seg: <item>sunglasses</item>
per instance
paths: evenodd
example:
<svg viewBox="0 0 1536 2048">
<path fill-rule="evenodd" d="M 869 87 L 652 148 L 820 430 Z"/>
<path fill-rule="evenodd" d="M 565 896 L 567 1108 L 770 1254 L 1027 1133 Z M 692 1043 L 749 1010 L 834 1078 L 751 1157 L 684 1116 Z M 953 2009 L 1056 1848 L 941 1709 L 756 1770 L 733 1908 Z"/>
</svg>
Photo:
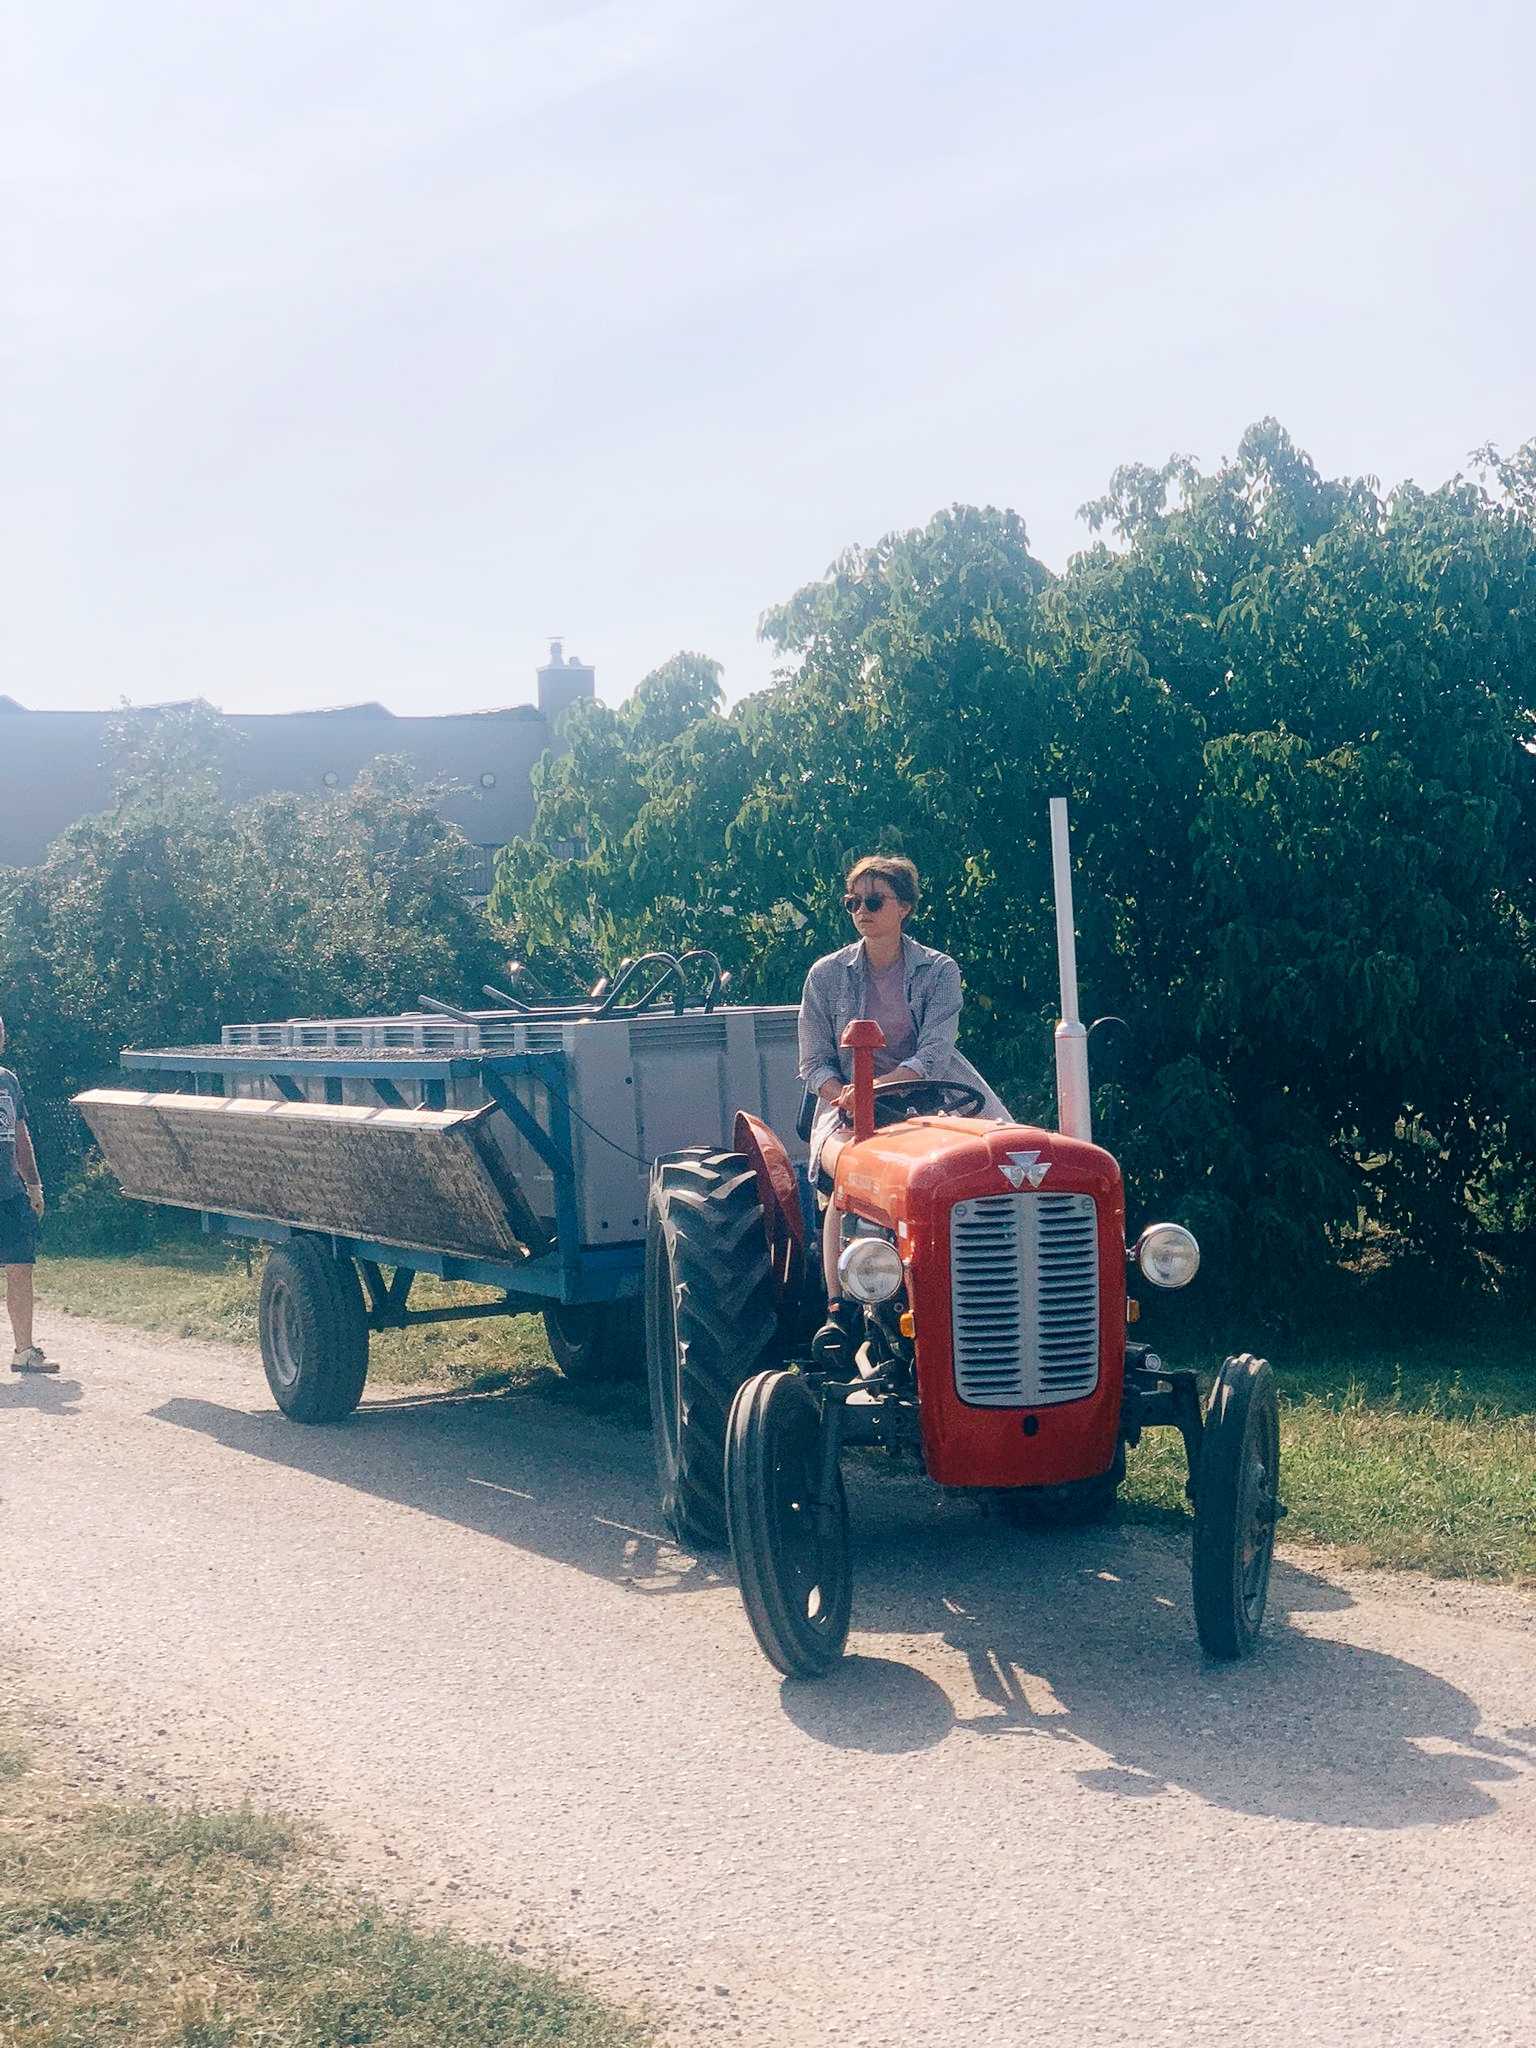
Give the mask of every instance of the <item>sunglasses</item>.
<svg viewBox="0 0 1536 2048">
<path fill-rule="evenodd" d="M 878 913 L 890 899 L 886 894 L 880 893 L 862 895 L 851 893 L 846 895 L 843 900 L 844 910 L 851 914 L 861 907 L 871 913 Z"/>
</svg>

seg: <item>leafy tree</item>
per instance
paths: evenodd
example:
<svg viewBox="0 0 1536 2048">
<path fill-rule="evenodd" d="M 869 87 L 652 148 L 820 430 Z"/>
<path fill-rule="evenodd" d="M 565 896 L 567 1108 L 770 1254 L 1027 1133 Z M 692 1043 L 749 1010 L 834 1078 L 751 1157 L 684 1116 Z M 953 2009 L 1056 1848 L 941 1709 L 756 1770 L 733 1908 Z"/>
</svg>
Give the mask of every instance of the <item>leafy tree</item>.
<svg viewBox="0 0 1536 2048">
<path fill-rule="evenodd" d="M 216 1042 L 223 1022 L 287 1014 L 355 1014 L 412 1006 L 423 992 L 466 1001 L 501 968 L 503 956 L 492 933 L 461 892 L 467 844 L 413 785 L 405 763 L 379 762 L 346 791 L 324 796 L 273 796 L 231 807 L 218 795 L 216 714 L 199 713 L 175 721 L 126 719 L 118 726 L 114 807 L 65 831 L 35 869 L 0 871 L 0 1006 L 27 1067 L 30 1093 L 42 1103 L 111 1077 L 120 1047 Z"/>
<path fill-rule="evenodd" d="M 1520 503 L 1458 480 L 1431 494 L 1407 485 L 1384 499 L 1366 482 L 1323 480 L 1273 422 L 1262 423 L 1214 478 L 1177 475 L 1178 505 L 1118 483 L 1090 516 L 1110 514 L 1129 547 L 1078 558 L 1064 596 L 1136 636 L 1170 689 L 1197 710 L 1205 736 L 1192 841 L 1193 946 L 1144 1079 L 1154 1129 L 1176 1131 L 1196 1078 L 1214 1117 L 1221 1161 L 1198 1186 L 1199 1155 L 1176 1143 L 1156 1175 L 1170 1198 L 1197 1198 L 1208 1232 L 1262 1246 L 1274 1272 L 1298 1277 L 1365 1218 L 1445 1272 L 1466 1271 L 1477 1247 L 1478 1186 L 1517 1157 L 1530 1177 L 1533 1105 L 1526 1059 L 1534 984 L 1529 940 L 1532 893 L 1531 621 L 1536 535 Z"/>
<path fill-rule="evenodd" d="M 125 702 L 106 727 L 105 744 L 113 788 L 112 815 L 119 820 L 139 816 L 179 822 L 211 818 L 221 808 L 223 779 L 239 744 L 238 731 L 212 706 L 202 699 L 152 710 L 134 709 Z"/>
<path fill-rule="evenodd" d="M 1536 1001 L 1536 644 L 1536 444 L 1432 492 L 1322 476 L 1272 420 L 1210 474 L 1186 457 L 1121 470 L 1083 516 L 1100 538 L 1055 579 L 1033 558 L 1016 514 L 963 506 L 845 557 L 764 620 L 764 633 L 792 663 L 774 688 L 721 716 L 710 696 L 693 722 L 641 719 L 637 700 L 573 726 L 571 754 L 545 771 L 532 836 L 503 856 L 492 909 L 553 961 L 577 934 L 590 960 L 661 944 L 712 944 L 758 999 L 794 1001 L 808 961 L 845 937 L 840 882 L 849 856 L 872 848 L 909 852 L 926 879 L 919 934 L 957 954 L 968 975 L 967 1045 L 1021 1116 L 1050 1116 L 1049 1032 L 1056 1001 L 1045 803 L 1060 792 L 1073 802 L 1084 1000 L 1130 1027 L 1097 1052 L 1101 1132 L 1125 1160 L 1137 1209 L 1189 1215 L 1235 1283 L 1286 1294 L 1369 1241 L 1397 1249 L 1404 1270 L 1471 1276 L 1520 1261 L 1535 1172 L 1530 1056 Z"/>
<path fill-rule="evenodd" d="M 741 785 L 730 778 L 731 727 L 718 716 L 721 666 L 702 654 L 678 653 L 644 679 L 623 707 L 586 703 L 572 711 L 565 730 L 567 752 L 547 756 L 534 773 L 536 820 L 533 836 L 503 850 L 488 907 L 492 919 L 505 927 L 509 945 L 537 969 L 567 983 L 586 983 L 624 954 L 675 944 L 679 929 L 696 929 L 705 886 L 697 841 L 713 820 L 723 828 L 741 798 Z M 592 886 L 594 877 L 622 877 L 621 890 Z"/>
</svg>

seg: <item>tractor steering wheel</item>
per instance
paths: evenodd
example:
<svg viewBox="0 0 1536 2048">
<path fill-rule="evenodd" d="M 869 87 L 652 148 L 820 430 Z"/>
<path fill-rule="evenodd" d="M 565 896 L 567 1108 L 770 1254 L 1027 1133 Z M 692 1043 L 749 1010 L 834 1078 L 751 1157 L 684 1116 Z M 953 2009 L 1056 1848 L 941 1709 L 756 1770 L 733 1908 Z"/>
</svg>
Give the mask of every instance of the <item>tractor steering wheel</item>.
<svg viewBox="0 0 1536 2048">
<path fill-rule="evenodd" d="M 932 1115 L 977 1116 L 984 1110 L 986 1098 L 981 1090 L 969 1084 L 950 1081 L 918 1079 L 877 1086 L 874 1097 L 875 1128 L 884 1128 L 915 1116 Z"/>
</svg>

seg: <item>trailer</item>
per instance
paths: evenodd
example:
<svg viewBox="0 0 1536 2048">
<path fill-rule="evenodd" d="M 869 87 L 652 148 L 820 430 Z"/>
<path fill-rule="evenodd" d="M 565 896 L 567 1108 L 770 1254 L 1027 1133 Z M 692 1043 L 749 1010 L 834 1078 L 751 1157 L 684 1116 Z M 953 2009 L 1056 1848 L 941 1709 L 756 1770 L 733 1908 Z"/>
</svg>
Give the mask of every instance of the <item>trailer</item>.
<svg viewBox="0 0 1536 2048">
<path fill-rule="evenodd" d="M 88 1090 L 75 1101 L 126 1195 L 197 1212 L 205 1234 L 267 1243 L 258 1322 L 264 1366 L 275 1401 L 297 1422 L 338 1423 L 362 1398 L 373 1331 L 488 1316 L 542 1314 L 556 1363 L 573 1378 L 591 1380 L 643 1373 L 642 1295 L 648 1188 L 655 1159 L 691 1148 L 727 1148 L 741 1107 L 792 1128 L 800 1106 L 794 1007 L 727 1005 L 718 964 L 708 955 L 648 955 L 574 1004 L 535 1002 L 487 989 L 495 1007 L 474 1012 L 424 997 L 419 1010 L 386 1017 L 285 1020 L 224 1026 L 219 1044 L 124 1051 L 124 1087 Z M 418 1272 L 497 1291 L 495 1301 L 417 1308 L 410 1299 Z"/>
</svg>

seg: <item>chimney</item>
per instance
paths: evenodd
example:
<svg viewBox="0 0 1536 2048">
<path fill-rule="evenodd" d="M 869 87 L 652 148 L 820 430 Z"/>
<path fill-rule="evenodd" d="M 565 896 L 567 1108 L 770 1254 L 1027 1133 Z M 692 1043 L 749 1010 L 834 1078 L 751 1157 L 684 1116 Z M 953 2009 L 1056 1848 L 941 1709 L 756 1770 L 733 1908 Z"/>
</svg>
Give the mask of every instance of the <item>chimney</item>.
<svg viewBox="0 0 1536 2048">
<path fill-rule="evenodd" d="M 562 640 L 556 638 L 551 641 L 548 662 L 537 669 L 538 707 L 554 733 L 558 733 L 572 704 L 595 699 L 595 669 L 574 656 L 565 658 Z"/>
</svg>

